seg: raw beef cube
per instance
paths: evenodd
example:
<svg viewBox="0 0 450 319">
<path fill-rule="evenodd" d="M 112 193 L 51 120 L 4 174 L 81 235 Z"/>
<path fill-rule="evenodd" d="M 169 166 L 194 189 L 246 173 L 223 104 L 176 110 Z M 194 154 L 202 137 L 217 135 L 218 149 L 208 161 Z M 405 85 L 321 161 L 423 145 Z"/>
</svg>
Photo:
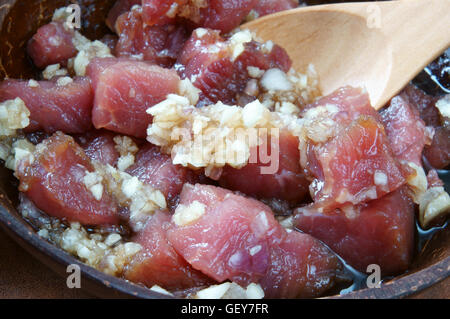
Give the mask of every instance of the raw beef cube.
<svg viewBox="0 0 450 319">
<path fill-rule="evenodd" d="M 298 0 L 259 0 L 256 5 L 253 9 L 257 14 L 258 17 L 286 10 L 292 9 L 298 7 L 299 3 Z"/>
<path fill-rule="evenodd" d="M 436 127 L 435 132 L 431 145 L 425 147 L 424 151 L 424 155 L 429 163 L 433 168 L 440 169 L 444 169 L 450 165 L 450 128 L 446 127 Z"/>
<path fill-rule="evenodd" d="M 442 169 L 450 165 L 450 129 L 445 124 L 436 105 L 439 98 L 425 94 L 424 92 L 413 85 L 409 85 L 401 92 L 400 96 L 418 110 L 421 118 L 425 123 L 425 125 L 432 127 L 435 131 L 431 144 L 425 145 L 423 156 L 426 158 L 428 164 L 437 169 Z"/>
<path fill-rule="evenodd" d="M 122 15 L 117 19 L 116 28 L 119 35 L 119 39 L 115 48 L 116 55 L 120 57 L 129 57 L 142 59 L 162 66 L 169 67 L 173 66 L 179 53 L 188 37 L 186 28 L 180 25 L 169 24 L 150 26 L 143 23 L 141 9 L 139 8 L 128 12 Z"/>
<path fill-rule="evenodd" d="M 121 61 L 127 61 L 113 57 L 107 57 L 105 58 L 96 58 L 92 59 L 86 68 L 86 76 L 90 78 L 91 82 L 92 88 L 95 92 L 99 78 L 103 71 L 108 68 L 108 67 L 117 63 Z"/>
<path fill-rule="evenodd" d="M 275 219 L 269 208 L 258 201 L 234 194 L 227 190 L 212 186 L 186 184 L 181 195 L 181 201 L 172 219 L 173 226 L 168 229 L 168 239 L 178 253 L 184 257 L 191 265 L 219 282 L 230 280 L 244 286 L 252 282 L 260 283 L 269 297 L 315 296 L 334 285 L 335 278 L 342 266 L 336 257 L 318 241 L 305 234 L 289 234 Z M 286 288 L 278 285 L 290 282 Z M 293 279 L 296 274 L 303 277 Z M 307 269 L 317 269 L 318 271 L 307 271 Z"/>
<path fill-rule="evenodd" d="M 11 99 L 18 97 L 22 99 L 30 112 L 30 124 L 26 129 L 27 132 L 42 130 L 51 133 L 58 131 L 62 131 L 66 133 L 82 133 L 88 130 L 92 127 L 91 116 L 93 101 L 93 93 L 89 78 L 81 77 L 77 77 L 72 80 L 68 78 L 53 79 L 49 81 L 34 81 L 34 82 L 15 80 L 5 80 L 0 85 L 0 101 Z M 68 83 L 62 83 L 61 80 L 68 80 Z"/>
<path fill-rule="evenodd" d="M 117 20 L 119 16 L 130 10 L 134 5 L 140 5 L 142 2 L 142 0 L 117 0 L 109 12 L 106 21 L 107 26 L 113 31 L 116 31 L 115 26 Z"/>
<path fill-rule="evenodd" d="M 319 99 L 315 102 L 309 105 L 307 105 L 303 111 L 304 113 L 311 109 L 316 107 L 329 105 L 337 108 L 338 113 L 334 116 L 338 125 L 345 126 L 362 115 L 370 116 L 377 120 L 381 120 L 375 109 L 371 106 L 369 97 L 366 91 L 360 88 L 355 88 L 350 86 L 346 86 L 336 90 L 330 94 Z"/>
<path fill-rule="evenodd" d="M 171 9 L 180 7 L 188 2 L 188 0 L 142 0 L 142 4 L 143 18 L 146 24 L 151 26 L 157 24 L 161 25 L 173 22 L 176 12 L 176 11 L 172 14 L 170 13 Z"/>
<path fill-rule="evenodd" d="M 222 174 L 219 181 L 220 185 L 226 188 L 239 191 L 248 195 L 259 198 L 276 199 L 285 200 L 293 203 L 297 203 L 304 199 L 308 192 L 309 182 L 300 166 L 299 159 L 298 138 L 285 131 L 280 132 L 278 148 L 279 155 L 275 163 L 264 163 L 259 154 L 269 154 L 272 146 L 270 141 L 252 149 L 250 158 L 256 158 L 259 160 L 255 163 L 249 163 L 245 167 L 238 169 L 228 166 L 224 167 Z M 262 173 L 262 167 L 278 167 L 274 173 Z"/>
<path fill-rule="evenodd" d="M 422 151 L 425 145 L 430 143 L 429 138 L 427 138 L 425 124 L 421 119 L 417 110 L 405 98 L 400 95 L 393 98 L 390 103 L 389 107 L 381 111 L 382 122 L 384 126 L 394 155 L 400 160 L 411 162 L 413 162 L 419 166 L 422 166 Z"/>
<path fill-rule="evenodd" d="M 178 18 L 179 21 L 188 20 L 188 24 L 192 24 L 198 27 L 205 27 L 218 30 L 224 33 L 231 31 L 238 26 L 245 19 L 252 9 L 258 2 L 258 0 L 209 0 L 205 1 L 179 0 L 142 0 L 142 4 L 143 18 L 145 23 L 150 26 L 157 25 L 163 25 L 168 23 L 172 23 Z"/>
<path fill-rule="evenodd" d="M 327 212 L 350 203 L 354 205 L 381 197 L 403 185 L 405 181 L 402 168 L 393 154 L 384 128 L 381 123 L 381 116 L 371 107 L 368 94 L 361 89 L 347 86 L 339 89 L 327 96 L 306 107 L 302 114 L 305 119 L 305 138 L 301 139 L 300 152 L 301 164 L 312 180 L 310 187 L 310 193 L 319 208 Z"/>
<path fill-rule="evenodd" d="M 319 296 L 333 286 L 336 275 L 342 270 L 342 266 L 336 256 L 325 246 L 311 236 L 295 231 L 291 231 L 281 243 L 277 244 L 272 248 L 271 257 L 271 262 L 268 272 L 262 279 L 260 283 L 264 290 L 266 298 L 300 298 L 305 297 L 309 298 Z"/>
<path fill-rule="evenodd" d="M 167 201 L 170 207 L 175 207 L 179 198 L 182 188 L 185 183 L 196 183 L 199 179 L 196 173 L 180 165 L 174 165 L 170 156 L 162 153 L 158 147 L 150 144 L 145 145 L 147 146 L 142 147 L 136 155 L 135 164 L 128 169 L 127 171 L 130 175 L 135 176 L 144 183 L 149 184 L 156 189 L 160 190 L 166 198 Z"/>
<path fill-rule="evenodd" d="M 219 30 L 224 33 L 228 32 L 239 26 L 239 25 L 255 6 L 258 2 L 258 0 L 209 0 L 206 8 L 200 9 L 200 21 L 197 25 L 204 27 Z"/>
<path fill-rule="evenodd" d="M 311 189 L 314 201 L 325 211 L 329 211 L 347 204 L 356 204 L 379 198 L 388 193 L 395 190 L 404 184 L 405 180 L 398 164 L 391 151 L 383 126 L 371 117 L 361 116 L 342 131 L 334 138 L 325 144 L 312 147 L 309 157 L 311 162 L 315 163 L 315 177 Z"/>
<path fill-rule="evenodd" d="M 138 254 L 133 257 L 124 274 L 125 278 L 136 283 L 141 283 L 149 287 L 156 285 L 172 291 L 202 286 L 213 283 L 214 281 L 192 267 L 176 252 L 168 241 L 166 232 L 170 225 L 170 215 L 164 212 L 156 212 L 146 224 L 144 229 L 135 236 L 132 240 L 140 244 L 143 248 Z"/>
<path fill-rule="evenodd" d="M 152 106 L 164 100 L 168 94 L 177 92 L 180 79 L 174 70 L 164 69 L 158 66 L 136 61 L 121 61 L 108 67 L 98 76 L 97 81 L 93 86 L 96 87 L 95 94 L 94 105 L 92 115 L 92 122 L 97 129 L 104 128 L 116 132 L 141 138 L 145 138 L 147 128 L 152 120 L 151 116 L 146 113 L 146 110 Z"/>
<path fill-rule="evenodd" d="M 185 206 L 178 206 L 174 216 L 183 209 L 187 210 L 198 207 L 205 212 L 199 219 L 186 225 L 177 225 L 168 231 L 169 240 L 177 251 L 194 267 L 219 282 L 229 279 L 245 286 L 252 282 L 258 282 L 265 274 L 269 266 L 270 244 L 282 240 L 284 232 L 280 225 L 274 218 L 269 208 L 263 204 L 255 200 L 236 195 L 229 191 L 211 186 L 203 186 L 198 184 L 194 186 L 187 184 L 182 192 L 180 204 Z"/>
<path fill-rule="evenodd" d="M 70 29 L 65 28 L 62 22 L 52 22 L 39 28 L 36 34 L 32 37 L 28 43 L 27 51 L 34 63 L 40 69 L 52 64 L 58 64 L 66 65 L 68 59 L 73 57 L 78 53 L 72 41 L 74 35 L 74 31 Z"/>
<path fill-rule="evenodd" d="M 439 110 L 434 106 L 439 98 L 432 96 L 428 95 L 424 92 L 415 86 L 410 83 L 400 94 L 405 98 L 406 98 L 419 110 L 420 116 L 427 126 L 437 127 L 441 125 Z"/>
<path fill-rule="evenodd" d="M 45 211 L 48 215 L 72 221 L 76 221 L 86 225 L 111 225 L 119 223 L 118 206 L 112 197 L 100 186 L 88 190 L 84 180 L 87 172 L 93 172 L 94 170 L 90 160 L 79 145 L 74 142 L 73 138 L 58 132 L 37 146 L 36 150 L 33 154 L 34 160 L 29 161 L 28 156 L 18 163 L 16 175 L 20 181 L 19 190 L 25 193 L 39 209 Z"/>
<path fill-rule="evenodd" d="M 102 164 L 107 165 L 115 166 L 119 157 L 119 153 L 116 149 L 114 140 L 115 134 L 111 132 L 104 130 L 95 130 L 82 135 L 79 135 L 75 137 L 78 143 L 84 150 L 86 154 L 90 159 L 98 162 Z"/>
<path fill-rule="evenodd" d="M 254 41 L 250 42 L 244 44 L 244 51 L 233 60 L 233 47 L 230 42 L 222 38 L 217 30 L 197 29 L 186 43 L 178 58 L 177 65 L 182 77 L 191 79 L 194 85 L 202 91 L 200 98 L 199 106 L 215 103 L 219 101 L 228 104 L 236 104 L 236 97 L 239 93 L 243 92 L 250 78 L 247 67 L 251 66 L 266 70 L 270 68 L 278 68 L 284 71 L 288 71 L 291 65 L 291 61 L 284 50 L 274 44 L 270 53 L 263 50 L 262 45 Z"/>
<path fill-rule="evenodd" d="M 380 266 L 383 275 L 394 275 L 407 269 L 412 257 L 414 241 L 414 205 L 407 195 L 405 188 L 401 188 L 379 199 L 354 207 L 348 207 L 344 210 L 337 210 L 327 213 L 322 213 L 317 210 L 314 205 L 298 209 L 294 221 L 295 226 L 325 243 L 351 265 L 362 272 L 366 272 L 367 265 L 376 264 Z"/>
</svg>

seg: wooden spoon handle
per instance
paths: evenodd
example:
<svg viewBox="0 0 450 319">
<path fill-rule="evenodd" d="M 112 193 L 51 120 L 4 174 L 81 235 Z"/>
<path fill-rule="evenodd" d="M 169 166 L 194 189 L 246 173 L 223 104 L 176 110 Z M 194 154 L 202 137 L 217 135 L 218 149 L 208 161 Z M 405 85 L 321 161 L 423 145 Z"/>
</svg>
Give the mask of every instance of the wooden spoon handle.
<svg viewBox="0 0 450 319">
<path fill-rule="evenodd" d="M 386 39 L 386 45 L 390 48 L 392 56 L 392 66 L 390 76 L 382 95 L 379 104 L 381 106 L 397 93 L 427 65 L 445 51 L 450 45 L 450 0 L 401 0 L 383 2 L 365 6 L 365 13 L 373 16 L 372 20 L 368 17 L 367 23 L 375 28 L 379 27 Z M 380 17 L 377 22 L 377 15 Z"/>
</svg>

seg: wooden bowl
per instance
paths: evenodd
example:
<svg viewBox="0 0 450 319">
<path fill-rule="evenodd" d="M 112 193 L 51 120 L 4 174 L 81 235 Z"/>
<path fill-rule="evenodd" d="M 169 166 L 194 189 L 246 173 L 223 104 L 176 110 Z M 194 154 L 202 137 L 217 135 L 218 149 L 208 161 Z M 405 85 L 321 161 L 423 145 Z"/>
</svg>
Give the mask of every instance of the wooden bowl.
<svg viewBox="0 0 450 319">
<path fill-rule="evenodd" d="M 62 276 L 67 276 L 66 269 L 69 264 L 76 264 L 80 266 L 83 278 L 83 289 L 96 296 L 106 298 L 162 298 L 167 296 L 156 293 L 145 288 L 115 277 L 107 275 L 84 264 L 61 249 L 49 243 L 36 234 L 32 228 L 21 216 L 15 208 L 17 204 L 17 181 L 7 169 L 0 166 L 0 227 L 31 254 Z M 26 54 L 26 44 L 39 27 L 49 21 L 55 9 L 70 4 L 70 1 L 60 0 L 0 0 L 0 80 L 6 77 L 28 79 L 36 76 L 38 72 Z M 384 284 L 378 289 L 363 289 L 341 296 L 334 296 L 330 298 L 400 298 L 425 290 L 450 276 L 450 231 L 448 227 L 432 238 L 416 256 L 411 268 L 407 273 L 397 277 Z M 79 0 L 82 10 L 82 33 L 92 39 L 97 39 L 110 32 L 103 22 L 113 2 L 106 0 Z"/>
</svg>

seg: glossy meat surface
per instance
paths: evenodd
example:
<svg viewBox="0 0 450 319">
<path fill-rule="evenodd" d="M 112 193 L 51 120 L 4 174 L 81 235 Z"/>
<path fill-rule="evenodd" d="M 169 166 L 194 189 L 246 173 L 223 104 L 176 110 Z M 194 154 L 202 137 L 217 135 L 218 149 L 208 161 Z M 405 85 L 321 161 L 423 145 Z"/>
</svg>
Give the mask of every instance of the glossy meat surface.
<svg viewBox="0 0 450 319">
<path fill-rule="evenodd" d="M 115 166 L 119 157 L 119 153 L 116 149 L 114 140 L 115 134 L 111 132 L 104 130 L 93 130 L 81 135 L 76 136 L 75 138 L 77 142 L 84 150 L 86 154 L 90 159 L 98 162 L 102 164 L 107 165 Z"/>
<path fill-rule="evenodd" d="M 349 204 L 356 204 L 378 198 L 400 187 L 405 181 L 401 170 L 391 152 L 383 127 L 371 117 L 360 117 L 337 136 L 323 146 L 315 147 L 310 155 L 319 165 L 315 181 L 313 186 L 314 201 L 327 211 Z"/>
<path fill-rule="evenodd" d="M 93 168 L 90 160 L 79 145 L 70 137 L 59 132 L 42 142 L 34 153 L 34 159 L 31 163 L 26 159 L 18 163 L 16 174 L 20 182 L 19 190 L 24 192 L 33 202 L 39 208 L 51 216 L 73 221 L 77 221 L 85 225 L 113 225 L 119 222 L 118 207 L 114 200 L 104 189 L 101 199 L 97 200 L 84 183 L 85 172 L 92 172 Z"/>
<path fill-rule="evenodd" d="M 443 169 L 447 168 L 450 164 L 450 128 L 446 127 L 437 127 L 435 131 L 431 145 L 425 147 L 424 155 L 431 166 L 437 169 Z"/>
<path fill-rule="evenodd" d="M 236 190 L 251 196 L 258 198 L 279 199 L 288 201 L 292 203 L 297 203 L 302 200 L 307 196 L 309 183 L 300 165 L 299 160 L 298 138 L 292 135 L 286 131 L 282 131 L 279 137 L 279 144 L 273 148 L 279 151 L 274 163 L 263 163 L 267 161 L 261 158 L 260 154 L 270 154 L 272 146 L 271 140 L 267 141 L 261 145 L 252 149 L 250 158 L 257 158 L 257 163 L 249 163 L 245 167 L 238 169 L 228 166 L 224 167 L 222 174 L 219 180 L 221 186 L 229 189 Z M 274 173 L 262 173 L 262 167 L 278 167 Z"/>
<path fill-rule="evenodd" d="M 148 143 L 143 147 L 139 151 L 136 155 L 135 164 L 128 169 L 127 171 L 130 175 L 138 177 L 138 179 L 161 191 L 165 197 L 171 208 L 175 207 L 177 203 L 179 194 L 180 194 L 185 183 L 194 183 L 198 181 L 198 176 L 192 171 L 182 166 L 173 164 L 170 156 L 162 153 L 158 147 Z"/>
<path fill-rule="evenodd" d="M 62 85 L 59 84 L 57 79 L 46 81 L 37 81 L 37 86 L 31 86 L 28 81 L 16 80 L 6 80 L 0 83 L 0 101 L 11 99 L 18 97 L 22 99 L 30 112 L 30 124 L 25 130 L 30 132 L 40 130 L 50 133 L 60 130 L 66 133 L 82 133 L 90 129 L 92 125 L 91 120 L 91 116 L 93 101 L 94 97 L 89 79 L 85 77 L 75 77 L 72 82 Z"/>
<path fill-rule="evenodd" d="M 27 51 L 36 66 L 40 68 L 44 68 L 49 65 L 59 63 L 66 66 L 68 59 L 73 57 L 78 53 L 72 41 L 74 35 L 74 31 L 70 29 L 65 29 L 62 22 L 52 22 L 39 28 L 36 34 L 28 41 Z"/>
<path fill-rule="evenodd" d="M 167 239 L 166 231 L 170 226 L 170 215 L 165 212 L 157 212 L 146 224 L 144 229 L 136 235 L 133 241 L 139 243 L 143 248 L 138 254 L 133 257 L 124 274 L 125 278 L 136 283 L 141 283 L 149 287 L 157 285 L 169 290 L 178 290 L 202 286 L 213 283 L 213 281 L 198 271 L 192 268 L 173 248 Z"/>
<path fill-rule="evenodd" d="M 258 2 L 258 0 L 208 0 L 208 7 L 200 9 L 200 21 L 198 24 L 203 27 L 219 30 L 224 33 L 228 32 L 237 27 L 245 18 L 249 14 L 251 10 Z"/>
<path fill-rule="evenodd" d="M 218 31 L 208 30 L 206 32 L 202 29 L 193 32 L 192 36 L 186 43 L 178 58 L 177 64 L 182 77 L 191 79 L 194 85 L 202 91 L 200 98 L 199 106 L 215 103 L 220 101 L 226 104 L 236 104 L 236 99 L 238 94 L 243 92 L 247 83 L 250 79 L 248 72 L 247 67 L 251 66 L 266 70 L 270 68 L 279 68 L 284 71 L 288 71 L 291 65 L 291 61 L 285 51 L 275 44 L 270 52 L 266 52 L 262 49 L 262 45 L 254 41 L 244 44 L 244 50 L 234 61 L 232 57 L 233 50 L 230 42 L 221 37 Z"/>
<path fill-rule="evenodd" d="M 275 245 L 272 249 L 270 258 L 271 260 L 269 270 L 260 283 L 264 290 L 266 298 L 308 298 L 320 296 L 335 284 L 336 276 L 342 269 L 340 262 L 330 250 L 314 238 L 305 234 L 295 231 L 291 231 L 281 243 Z"/>
<path fill-rule="evenodd" d="M 391 101 L 389 107 L 381 111 L 382 121 L 386 131 L 394 156 L 400 160 L 411 162 L 413 162 L 421 167 L 422 151 L 426 143 L 430 143 L 429 139 L 426 135 L 426 129 L 425 124 L 419 115 L 417 109 L 413 106 L 402 96 L 396 96 Z"/>
<path fill-rule="evenodd" d="M 413 251 L 415 226 L 414 221 L 414 205 L 406 194 L 406 189 L 402 188 L 381 198 L 356 207 L 351 207 L 346 210 L 337 210 L 327 213 L 321 213 L 313 206 L 297 209 L 294 225 L 301 230 L 324 242 L 347 262 L 361 272 L 366 272 L 367 265 L 374 264 L 380 265 L 382 275 L 394 275 L 406 270 L 411 260 Z"/>
<path fill-rule="evenodd" d="M 319 294 L 333 285 L 334 278 L 340 266 L 339 262 L 335 256 L 309 235 L 301 234 L 294 235 L 288 234 L 274 218 L 269 208 L 260 202 L 252 199 L 237 195 L 225 189 L 198 184 L 194 186 L 185 184 L 181 197 L 180 203 L 188 207 L 193 203 L 197 206 L 204 205 L 204 215 L 186 225 L 175 225 L 168 230 L 168 237 L 175 249 L 179 253 L 195 268 L 220 282 L 228 279 L 245 286 L 252 282 L 260 282 L 268 295 L 275 297 L 304 296 L 313 296 Z M 298 274 L 304 274 L 307 267 L 315 267 L 321 272 L 311 273 L 301 279 L 290 281 L 291 276 Z M 282 288 L 276 285 L 289 281 L 291 285 Z M 288 258 L 283 257 L 283 250 Z"/>
<path fill-rule="evenodd" d="M 168 231 L 169 240 L 177 251 L 195 268 L 220 282 L 228 279 L 244 285 L 253 282 L 257 282 L 266 272 L 269 265 L 269 249 L 270 241 L 281 241 L 284 233 L 276 220 L 271 215 L 270 209 L 258 201 L 235 195 L 231 192 L 224 189 L 218 189 L 212 186 L 197 186 L 186 185 L 181 197 L 180 204 L 188 205 L 196 200 L 206 206 L 206 213 L 197 222 L 190 225 L 179 227 L 175 226 Z M 250 248 L 259 246 L 259 251 L 251 255 Z"/>
<path fill-rule="evenodd" d="M 156 25 L 149 25 L 145 24 L 142 18 L 142 14 L 141 9 L 135 9 L 121 15 L 117 20 L 116 24 L 116 28 L 119 38 L 115 48 L 115 54 L 119 57 L 126 57 L 137 58 L 170 68 L 175 62 L 179 53 L 188 37 L 188 31 L 181 25 L 170 24 Z"/>
<path fill-rule="evenodd" d="M 292 9 L 298 7 L 298 0 L 259 0 L 253 10 L 258 14 L 258 17 L 286 10 Z"/>
<path fill-rule="evenodd" d="M 110 11 L 109 10 L 108 15 L 106 19 L 106 23 L 109 28 L 114 31 L 116 30 L 115 27 L 116 22 L 119 16 L 123 14 L 131 9 L 133 5 L 140 5 L 142 2 L 142 0 L 117 0 L 114 4 Z"/>
<path fill-rule="evenodd" d="M 318 118 L 319 123 L 332 120 L 324 129 L 314 130 L 317 121 L 309 128 L 314 134 L 310 132 L 302 147 L 302 164 L 312 179 L 310 191 L 314 201 L 324 211 L 329 211 L 348 204 L 357 204 L 379 198 L 403 185 L 405 181 L 400 165 L 394 156 L 379 115 L 370 105 L 368 94 L 360 89 L 349 87 L 343 87 L 329 95 L 321 98 L 304 110 L 306 118 L 315 113 L 326 112 L 324 116 Z"/>
<path fill-rule="evenodd" d="M 97 129 L 104 128 L 116 132 L 142 138 L 146 137 L 146 131 L 153 118 L 145 112 L 148 108 L 164 100 L 169 93 L 174 93 L 178 91 L 179 78 L 175 71 L 148 64 L 143 62 L 133 61 L 121 61 L 106 68 L 97 78 L 94 103 L 92 115 L 92 122 Z"/>
<path fill-rule="evenodd" d="M 432 126 L 435 130 L 431 144 L 425 146 L 423 155 L 426 159 L 428 164 L 437 169 L 444 169 L 450 165 L 450 128 L 444 123 L 436 104 L 438 98 L 427 94 L 413 85 L 409 85 L 402 91 L 402 95 L 412 104 L 416 107 L 419 112 L 420 116 L 427 126 Z"/>
</svg>

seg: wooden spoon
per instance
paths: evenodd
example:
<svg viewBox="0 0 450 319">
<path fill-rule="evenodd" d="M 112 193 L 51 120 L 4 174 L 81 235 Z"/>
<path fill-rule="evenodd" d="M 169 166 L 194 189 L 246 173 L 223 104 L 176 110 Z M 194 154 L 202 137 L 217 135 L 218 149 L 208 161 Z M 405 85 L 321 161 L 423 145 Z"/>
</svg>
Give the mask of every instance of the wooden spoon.
<svg viewBox="0 0 450 319">
<path fill-rule="evenodd" d="M 243 25 L 243 29 L 248 28 L 264 40 L 271 40 L 286 49 L 293 61 L 293 68 L 301 72 L 306 70 L 309 63 L 313 64 L 319 76 L 320 87 L 323 94 L 327 94 L 342 86 L 349 85 L 366 88 L 368 92 L 373 106 L 377 109 L 383 106 L 428 64 L 450 46 L 450 0 L 398 0 L 400 1 L 348 3 L 303 7 L 266 16 Z"/>
</svg>

